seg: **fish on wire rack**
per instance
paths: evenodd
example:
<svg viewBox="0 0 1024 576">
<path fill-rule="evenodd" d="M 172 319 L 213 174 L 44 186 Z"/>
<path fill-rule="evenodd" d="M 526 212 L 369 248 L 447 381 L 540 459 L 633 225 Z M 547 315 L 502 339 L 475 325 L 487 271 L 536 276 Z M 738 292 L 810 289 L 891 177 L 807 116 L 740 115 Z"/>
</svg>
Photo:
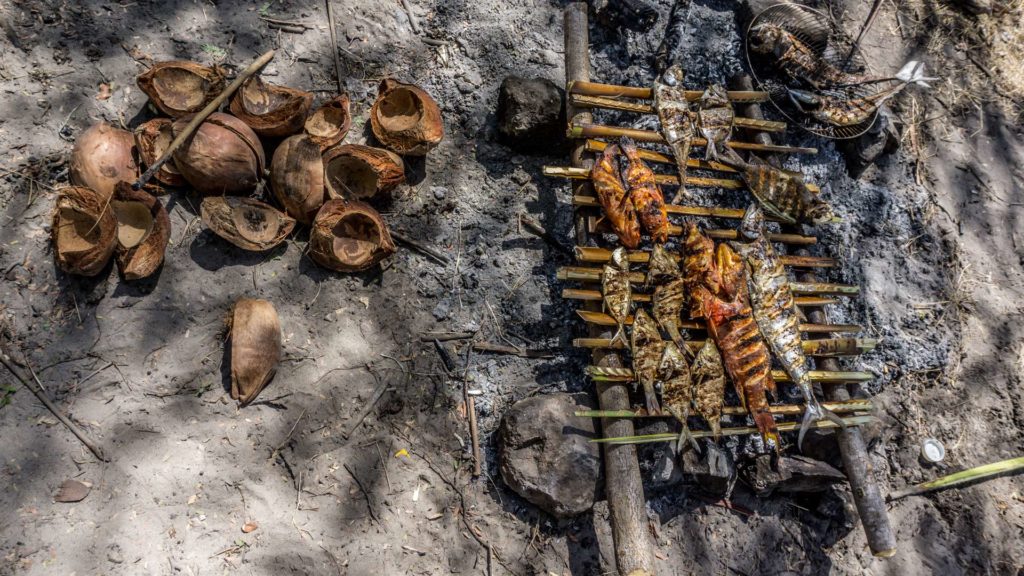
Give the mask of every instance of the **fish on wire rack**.
<svg viewBox="0 0 1024 576">
<path fill-rule="evenodd" d="M 619 247 L 612 253 L 611 262 L 604 266 L 602 276 L 602 295 L 603 305 L 609 315 L 613 317 L 617 325 L 617 331 L 611 340 L 613 346 L 620 343 L 624 346 L 628 345 L 624 326 L 629 315 L 632 301 L 628 255 L 624 247 Z"/>
<path fill-rule="evenodd" d="M 681 452 L 684 442 L 688 442 L 696 449 L 696 442 L 689 430 L 687 420 L 690 414 L 693 401 L 693 385 L 690 368 L 682 351 L 674 342 L 666 342 L 658 370 L 662 385 L 662 403 L 665 410 L 680 422 L 682 429 L 676 445 L 676 453 Z"/>
<path fill-rule="evenodd" d="M 798 448 L 802 446 L 802 441 L 807 431 L 816 421 L 826 418 L 836 423 L 841 427 L 845 427 L 839 417 L 822 406 L 814 395 L 810 375 L 810 364 L 804 352 L 799 327 L 800 319 L 786 272 L 781 261 L 768 240 L 764 228 L 764 217 L 760 208 L 755 204 L 748 208 L 741 222 L 738 232 L 739 241 L 729 243 L 741 256 L 746 266 L 748 291 L 754 319 L 774 355 L 793 382 L 797 384 L 805 400 L 805 411 L 798 437 Z"/>
<path fill-rule="evenodd" d="M 928 82 L 937 79 L 924 76 L 924 63 L 910 60 L 896 76 L 897 84 L 891 87 L 863 97 L 855 98 L 845 98 L 829 95 L 822 95 L 802 90 L 788 89 L 789 97 L 800 111 L 811 116 L 820 122 L 837 126 L 853 126 L 870 120 L 877 110 L 884 102 L 893 97 L 912 84 L 929 88 Z"/>
<path fill-rule="evenodd" d="M 628 197 L 635 207 L 642 226 L 650 236 L 655 243 L 667 243 L 670 228 L 670 224 L 665 206 L 663 195 L 656 181 L 654 173 L 646 163 L 639 157 L 639 153 L 634 142 L 626 136 L 620 140 L 619 146 L 628 161 L 624 171 Z"/>
<path fill-rule="evenodd" d="M 619 146 L 614 144 L 607 147 L 597 159 L 590 173 L 592 183 L 603 210 L 603 218 L 607 218 L 623 245 L 632 249 L 638 247 L 641 240 L 640 225 L 633 202 L 629 198 L 625 187 L 621 179 L 618 158 Z"/>
<path fill-rule="evenodd" d="M 719 351 L 711 339 L 707 339 L 694 358 L 690 372 L 693 385 L 693 402 L 697 413 L 706 420 L 712 431 L 716 440 L 721 435 L 721 418 L 723 409 L 726 380 L 725 371 Z"/>
<path fill-rule="evenodd" d="M 727 92 L 721 85 L 713 84 L 706 89 L 698 101 L 698 109 L 696 115 L 696 128 L 707 141 L 705 152 L 705 160 L 718 160 L 719 156 L 718 151 L 725 146 L 731 135 L 735 117 L 735 113 Z"/>
<path fill-rule="evenodd" d="M 686 225 L 683 247 L 683 261 L 684 299 L 689 301 L 683 303 L 684 310 L 688 308 L 689 318 L 699 318 L 699 309 L 691 296 L 698 286 L 703 285 L 707 287 L 711 293 L 719 293 L 723 285 L 721 276 L 714 264 L 714 241 L 701 233 L 697 224 L 691 222 Z"/>
<path fill-rule="evenodd" d="M 675 279 L 680 277 L 680 269 L 678 264 L 672 257 L 663 244 L 655 244 L 651 252 L 648 264 L 648 271 L 644 282 L 648 286 L 662 281 Z"/>
<path fill-rule="evenodd" d="M 834 214 L 830 206 L 809 189 L 800 174 L 788 172 L 764 163 L 745 162 L 733 149 L 723 148 L 721 157 L 721 161 L 739 170 L 743 182 L 757 201 L 766 212 L 784 223 L 795 224 L 801 222 L 816 224 L 828 223 L 834 219 Z"/>
<path fill-rule="evenodd" d="M 655 83 L 653 88 L 654 106 L 659 119 L 661 134 L 671 149 L 676 161 L 679 178 L 679 187 L 671 203 L 676 204 L 682 198 L 687 197 L 685 187 L 687 166 L 685 161 L 689 158 L 691 142 L 695 132 L 683 86 L 684 71 L 680 65 L 672 64 Z"/>
<path fill-rule="evenodd" d="M 775 66 L 781 70 L 792 79 L 805 82 L 816 89 L 831 87 L 855 85 L 886 80 L 865 75 L 848 73 L 818 55 L 815 50 L 798 36 L 777 23 L 763 23 L 755 26 L 748 32 L 747 45 L 752 52 L 771 58 Z"/>
<path fill-rule="evenodd" d="M 682 278 L 677 278 L 655 287 L 652 297 L 652 313 L 659 326 L 669 334 L 671 340 L 682 350 L 687 350 L 679 326 L 682 310 L 684 306 L 685 282 Z"/>
<path fill-rule="evenodd" d="M 658 378 L 659 364 L 663 354 L 666 343 L 662 339 L 654 320 L 640 307 L 635 314 L 630 345 L 631 349 L 634 375 L 643 388 L 645 397 L 646 407 L 649 414 L 657 415 L 661 413 L 654 386 Z"/>
</svg>

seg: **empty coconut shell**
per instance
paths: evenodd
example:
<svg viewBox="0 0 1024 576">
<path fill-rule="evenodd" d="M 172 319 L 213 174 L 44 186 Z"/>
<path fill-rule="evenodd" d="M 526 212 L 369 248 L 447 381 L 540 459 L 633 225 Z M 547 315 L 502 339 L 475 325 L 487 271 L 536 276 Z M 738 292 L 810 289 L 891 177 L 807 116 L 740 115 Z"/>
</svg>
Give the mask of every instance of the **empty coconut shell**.
<svg viewBox="0 0 1024 576">
<path fill-rule="evenodd" d="M 232 97 L 229 108 L 232 113 L 244 122 L 258 134 L 267 137 L 281 137 L 291 135 L 302 129 L 313 100 L 313 95 L 309 92 L 264 82 L 257 76 L 246 81 Z"/>
<path fill-rule="evenodd" d="M 133 190 L 129 183 L 120 183 L 116 189 L 112 206 L 117 222 L 117 266 L 126 280 L 136 280 L 150 276 L 161 266 L 170 234 L 170 223 L 168 215 L 162 203 L 153 196 L 143 191 Z"/>
<path fill-rule="evenodd" d="M 133 152 L 134 140 L 131 133 L 101 122 L 90 127 L 77 139 L 72 150 L 69 174 L 72 184 L 89 188 L 105 197 L 110 197 L 113 193 L 115 185 L 121 181 L 134 181 L 138 176 L 138 166 Z"/>
<path fill-rule="evenodd" d="M 148 167 L 162 157 L 172 141 L 174 136 L 172 127 L 173 121 L 167 118 L 155 118 L 140 125 L 134 132 L 135 143 L 142 163 Z M 155 180 L 165 185 L 177 187 L 185 185 L 186 181 L 177 168 L 173 158 L 169 158 L 154 175 Z"/>
<path fill-rule="evenodd" d="M 417 86 L 403 83 L 390 79 L 384 79 L 380 85 L 377 99 L 371 108 L 370 119 L 373 132 L 377 139 L 387 148 L 402 155 L 423 156 L 442 140 L 444 133 L 440 110 L 437 104 L 427 93 Z"/>
<path fill-rule="evenodd" d="M 366 203 L 339 199 L 333 199 L 326 202 L 317 215 L 312 228 L 309 245 L 309 254 L 314 261 L 327 268 L 338 271 L 347 272 L 359 271 L 371 267 L 386 257 L 394 253 L 395 247 L 386 224 L 378 212 Z"/>
<path fill-rule="evenodd" d="M 324 170 L 320 147 L 315 144 L 304 133 L 286 138 L 275 150 L 271 165 L 271 185 L 274 195 L 288 214 L 304 224 L 310 224 L 325 200 Z"/>
<path fill-rule="evenodd" d="M 211 68 L 189 61 L 168 61 L 157 63 L 146 71 L 138 76 L 137 83 L 141 90 L 149 96 L 151 102 L 163 113 L 173 118 L 177 118 L 199 111 L 222 91 L 225 86 L 223 73 L 216 67 Z"/>
<path fill-rule="evenodd" d="M 278 315 L 273 305 L 266 300 L 243 298 L 237 301 L 233 309 L 230 321 L 230 355 L 231 397 L 239 401 L 241 406 L 249 404 L 271 380 L 275 374 L 281 351 L 281 330 Z"/>
<path fill-rule="evenodd" d="M 106 197 L 86 187 L 69 187 L 61 190 L 56 201 L 51 230 L 51 237 L 58 266 L 67 273 L 93 277 L 103 269 L 113 254 L 117 241 L 117 221 Z"/>
<path fill-rule="evenodd" d="M 264 151 L 257 135 L 241 120 L 227 114 L 216 112 L 208 117 L 173 155 L 177 168 L 192 187 L 204 194 L 242 194 L 252 192 L 262 176 L 265 165 Z M 174 121 L 172 127 L 175 135 L 181 132 L 189 122 L 190 117 L 183 117 Z"/>
<path fill-rule="evenodd" d="M 350 101 L 346 93 L 335 98 L 324 103 L 307 118 L 304 124 L 304 130 L 312 142 L 324 150 L 342 141 L 351 127 Z"/>
<path fill-rule="evenodd" d="M 365 200 L 381 194 L 386 194 L 405 181 L 403 160 L 397 154 L 380 148 L 354 144 L 349 144 L 332 148 L 324 153 L 324 165 L 326 185 L 331 198 L 342 198 L 360 200 Z"/>
<path fill-rule="evenodd" d="M 294 228 L 295 220 L 269 205 L 252 199 L 240 197 L 208 197 L 203 200 L 200 210 L 203 223 L 216 234 L 235 245 L 246 250 L 259 251 L 268 250 L 280 244 Z"/>
</svg>

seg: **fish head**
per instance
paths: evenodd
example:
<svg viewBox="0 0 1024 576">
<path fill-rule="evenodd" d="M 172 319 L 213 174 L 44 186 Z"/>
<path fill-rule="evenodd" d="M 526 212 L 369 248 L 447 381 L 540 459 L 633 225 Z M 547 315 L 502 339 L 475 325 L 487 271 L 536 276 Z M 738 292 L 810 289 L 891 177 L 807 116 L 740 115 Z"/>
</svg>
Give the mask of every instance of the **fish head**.
<svg viewBox="0 0 1024 576">
<path fill-rule="evenodd" d="M 729 105 L 729 98 L 728 93 L 724 87 L 718 84 L 711 84 L 702 94 L 699 104 L 701 108 L 724 107 Z"/>
<path fill-rule="evenodd" d="M 790 100 L 799 110 L 804 111 L 815 109 L 821 107 L 822 103 L 822 99 L 818 95 L 808 91 L 795 89 L 787 89 L 787 93 Z"/>
<path fill-rule="evenodd" d="M 628 253 L 625 248 L 620 246 L 613 251 L 611 258 L 615 266 L 624 271 L 628 271 L 629 267 Z"/>
<path fill-rule="evenodd" d="M 682 84 L 684 77 L 684 72 L 681 65 L 676 62 L 663 72 L 661 79 L 661 83 L 672 87 L 679 86 Z"/>
<path fill-rule="evenodd" d="M 765 220 L 763 210 L 756 204 L 751 204 L 745 212 L 737 231 L 739 240 L 745 242 L 751 242 L 759 240 L 764 232 L 764 224 Z"/>
<path fill-rule="evenodd" d="M 748 47 L 757 54 L 768 55 L 773 54 L 778 57 L 782 55 L 777 51 L 783 44 L 786 32 L 779 26 L 771 24 L 760 24 L 751 29 L 747 38 Z"/>
<path fill-rule="evenodd" d="M 824 224 L 829 223 L 834 220 L 835 215 L 830 205 L 823 201 L 817 198 L 813 198 L 808 203 L 808 207 L 805 213 L 807 220 L 814 224 Z"/>
<path fill-rule="evenodd" d="M 643 308 L 637 308 L 634 318 L 631 340 L 631 348 L 634 350 L 648 343 L 656 341 L 661 341 L 660 333 L 655 322 Z"/>
</svg>

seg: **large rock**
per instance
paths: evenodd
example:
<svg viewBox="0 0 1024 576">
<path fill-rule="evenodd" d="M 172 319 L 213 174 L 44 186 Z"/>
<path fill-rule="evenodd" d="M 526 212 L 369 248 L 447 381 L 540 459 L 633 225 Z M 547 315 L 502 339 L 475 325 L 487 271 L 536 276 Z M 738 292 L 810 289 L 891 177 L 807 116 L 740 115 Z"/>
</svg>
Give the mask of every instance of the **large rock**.
<svg viewBox="0 0 1024 576">
<path fill-rule="evenodd" d="M 752 463 L 743 468 L 741 473 L 745 480 L 759 496 L 766 496 L 775 492 L 790 493 L 811 493 L 824 491 L 829 485 L 846 480 L 844 473 L 825 463 L 799 455 L 778 457 L 770 454 L 759 455 Z"/>
<path fill-rule="evenodd" d="M 566 138 L 565 95 L 564 90 L 548 79 L 542 78 L 523 78 L 515 76 L 505 77 L 500 88 L 497 115 L 498 130 L 504 143 L 515 149 L 528 154 L 559 154 L 566 147 Z"/>
<path fill-rule="evenodd" d="M 702 489 L 708 493 L 726 498 L 730 495 L 737 478 L 737 472 L 735 463 L 730 452 L 719 447 L 715 442 L 708 440 L 703 442 L 702 450 L 686 450 L 680 457 L 680 471 L 685 479 L 693 481 Z"/>
<path fill-rule="evenodd" d="M 593 505 L 602 487 L 603 477 L 598 445 L 589 442 L 596 434 L 593 419 L 572 416 L 575 411 L 593 409 L 593 403 L 586 394 L 550 394 L 526 399 L 515 404 L 506 412 L 499 430 L 499 454 L 501 475 L 506 484 L 526 500 L 557 517 L 569 517 L 588 511 Z"/>
<path fill-rule="evenodd" d="M 839 141 L 839 147 L 846 160 L 847 168 L 851 177 L 858 178 L 863 174 L 866 169 L 884 155 L 890 154 L 899 148 L 900 142 L 900 134 L 895 122 L 894 116 L 887 106 L 882 106 L 879 110 L 878 117 L 874 123 L 866 132 L 855 138 Z"/>
</svg>

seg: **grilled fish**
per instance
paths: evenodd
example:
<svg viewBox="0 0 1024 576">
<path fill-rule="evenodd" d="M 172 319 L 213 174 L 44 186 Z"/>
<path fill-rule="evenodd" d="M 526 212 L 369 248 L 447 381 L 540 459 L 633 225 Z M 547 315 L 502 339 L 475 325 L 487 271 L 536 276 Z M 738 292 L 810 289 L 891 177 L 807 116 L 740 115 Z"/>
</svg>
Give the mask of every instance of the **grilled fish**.
<svg viewBox="0 0 1024 576">
<path fill-rule="evenodd" d="M 644 310 L 639 308 L 634 318 L 631 342 L 632 357 L 634 374 L 643 388 L 648 412 L 653 415 L 661 414 L 654 386 L 655 382 L 658 378 L 658 370 L 666 343 L 662 338 L 655 323 Z"/>
<path fill-rule="evenodd" d="M 719 85 L 711 85 L 703 93 L 698 103 L 698 111 L 696 115 L 696 123 L 698 131 L 707 141 L 705 152 L 705 160 L 718 160 L 718 150 L 725 145 L 731 136 L 735 115 L 731 102 L 725 89 Z"/>
<path fill-rule="evenodd" d="M 723 285 L 722 278 L 714 264 L 714 242 L 701 233 L 697 225 L 691 222 L 686 225 L 686 234 L 683 247 L 683 264 L 684 298 L 690 302 L 683 304 L 684 308 L 689 308 L 689 318 L 699 318 L 699 308 L 691 296 L 698 286 L 703 285 L 713 294 L 719 293 Z"/>
<path fill-rule="evenodd" d="M 667 332 L 672 340 L 680 349 L 685 350 L 685 343 L 681 335 L 679 327 L 680 318 L 684 303 L 685 281 L 680 277 L 665 284 L 659 285 L 655 288 L 652 297 L 652 309 L 653 315 L 659 326 Z"/>
<path fill-rule="evenodd" d="M 624 326 L 630 312 L 631 302 L 631 286 L 629 278 L 629 265 L 628 258 L 625 248 L 619 247 L 612 254 L 612 261 L 604 266 L 602 277 L 602 286 L 603 304 L 607 311 L 616 321 L 618 328 L 612 339 L 612 344 L 620 343 L 627 346 Z"/>
<path fill-rule="evenodd" d="M 645 284 L 649 285 L 666 280 L 672 280 L 680 277 L 680 269 L 678 264 L 675 260 L 669 253 L 663 244 L 654 244 L 648 264 L 648 271 L 645 280 Z"/>
<path fill-rule="evenodd" d="M 831 207 L 809 189 L 800 174 L 788 172 L 767 164 L 746 162 L 733 150 L 726 148 L 722 150 L 721 161 L 739 170 L 743 181 L 750 192 L 765 211 L 782 222 L 793 224 L 800 222 L 819 224 L 830 222 L 834 217 Z"/>
<path fill-rule="evenodd" d="M 749 48 L 755 53 L 772 57 L 776 65 L 791 78 L 804 81 L 816 88 L 860 84 L 880 80 L 861 75 L 851 74 L 843 71 L 815 54 L 813 50 L 796 36 L 777 24 L 765 23 L 752 28 L 747 39 Z"/>
<path fill-rule="evenodd" d="M 693 387 L 690 368 L 681 349 L 674 342 L 667 342 L 659 366 L 659 376 L 662 381 L 662 398 L 665 410 L 681 423 L 682 429 L 676 448 L 677 453 L 681 451 L 684 442 L 689 441 L 696 449 L 696 442 L 690 433 L 687 423 L 693 400 Z"/>
<path fill-rule="evenodd" d="M 694 385 L 693 400 L 696 410 L 708 423 L 716 439 L 720 436 L 721 428 L 721 419 L 726 381 L 725 373 L 721 357 L 717 348 L 712 340 L 708 339 L 701 348 L 694 359 L 691 371 L 691 377 Z"/>
<path fill-rule="evenodd" d="M 624 137 L 620 140 L 619 146 L 629 161 L 625 169 L 625 179 L 628 187 L 627 194 L 635 207 L 642 225 L 655 243 L 663 243 L 667 241 L 670 227 L 662 193 L 656 182 L 654 173 L 639 156 L 635 144 L 631 139 Z"/>
<path fill-rule="evenodd" d="M 604 213 L 623 245 L 629 248 L 636 248 L 640 243 L 641 239 L 640 226 L 634 205 L 627 196 L 625 187 L 620 177 L 618 157 L 619 147 L 613 144 L 605 149 L 602 155 L 598 157 L 590 173 L 590 177 Z"/>
<path fill-rule="evenodd" d="M 826 417 L 842 425 L 842 420 L 822 407 L 814 395 L 809 374 L 811 368 L 802 346 L 798 313 L 785 269 L 766 236 L 763 213 L 755 204 L 747 209 L 739 229 L 739 241 L 731 244 L 742 257 L 746 265 L 749 295 L 755 321 L 773 353 L 793 382 L 798 385 L 804 397 L 806 407 L 798 438 L 798 447 L 802 446 L 802 440 L 812 423 Z"/>
<path fill-rule="evenodd" d="M 682 84 L 684 75 L 682 68 L 677 64 L 673 64 L 662 75 L 661 79 L 655 82 L 653 89 L 654 106 L 659 118 L 662 136 L 670 147 L 676 160 L 680 182 L 679 188 L 671 202 L 675 204 L 686 195 L 685 188 L 687 167 L 685 162 L 689 157 L 691 141 L 695 133 L 688 104 Z"/>
<path fill-rule="evenodd" d="M 928 87 L 927 81 L 935 79 L 924 77 L 924 64 L 911 60 L 897 75 L 898 84 L 862 98 L 846 99 L 834 96 L 815 94 L 807 91 L 791 89 L 788 91 L 791 99 L 802 112 L 809 114 L 820 122 L 837 126 L 854 126 L 870 120 L 880 106 L 886 101 L 899 93 L 910 84 Z"/>
</svg>

